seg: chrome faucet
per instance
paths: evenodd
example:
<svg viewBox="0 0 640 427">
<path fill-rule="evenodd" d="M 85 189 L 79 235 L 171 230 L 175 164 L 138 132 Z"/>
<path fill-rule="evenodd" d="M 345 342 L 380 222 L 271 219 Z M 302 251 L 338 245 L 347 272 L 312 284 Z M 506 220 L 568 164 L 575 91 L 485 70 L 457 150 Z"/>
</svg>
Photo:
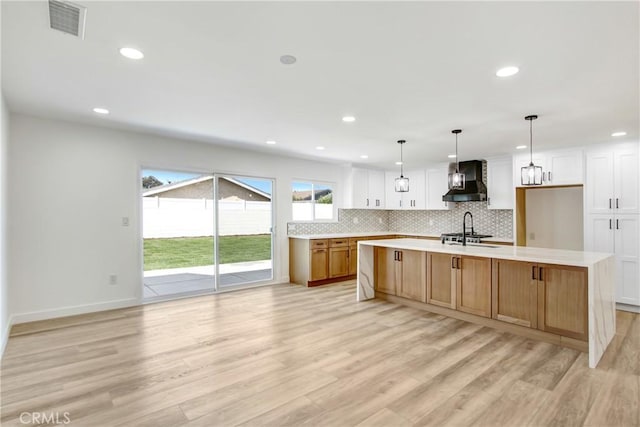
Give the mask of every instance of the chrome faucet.
<svg viewBox="0 0 640 427">
<path fill-rule="evenodd" d="M 464 213 L 463 220 L 463 226 L 462 245 L 466 247 L 466 233 L 467 229 L 466 224 L 466 219 L 467 215 L 469 215 L 471 220 L 471 234 L 473 237 L 474 233 L 473 220 L 473 216 L 471 212 L 468 211 Z"/>
</svg>

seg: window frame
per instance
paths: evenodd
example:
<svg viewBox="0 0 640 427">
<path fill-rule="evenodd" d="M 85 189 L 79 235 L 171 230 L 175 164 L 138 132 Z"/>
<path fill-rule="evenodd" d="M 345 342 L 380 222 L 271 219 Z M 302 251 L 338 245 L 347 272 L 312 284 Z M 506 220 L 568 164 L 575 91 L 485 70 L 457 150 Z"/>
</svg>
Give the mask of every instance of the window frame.
<svg viewBox="0 0 640 427">
<path fill-rule="evenodd" d="M 291 198 L 291 222 L 302 223 L 334 223 L 338 222 L 337 216 L 336 193 L 336 183 L 334 182 L 306 179 L 294 179 L 291 180 L 290 189 L 290 194 L 293 194 L 294 184 L 311 184 L 311 190 L 312 200 L 308 202 L 312 205 L 312 219 L 297 219 L 293 218 L 293 207 L 294 203 Z M 332 199 L 332 219 L 320 219 L 316 218 L 315 185 L 328 187 L 331 189 Z"/>
</svg>

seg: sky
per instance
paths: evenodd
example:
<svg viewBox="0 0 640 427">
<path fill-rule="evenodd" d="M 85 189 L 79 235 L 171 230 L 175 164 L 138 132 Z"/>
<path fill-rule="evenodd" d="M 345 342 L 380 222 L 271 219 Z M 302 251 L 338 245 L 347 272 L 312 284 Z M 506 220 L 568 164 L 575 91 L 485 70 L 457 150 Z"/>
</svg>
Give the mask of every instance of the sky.
<svg viewBox="0 0 640 427">
<path fill-rule="evenodd" d="M 153 176 L 165 184 L 170 182 L 173 183 L 198 177 L 204 174 L 180 172 L 165 170 L 160 170 L 144 169 L 142 172 L 142 176 Z M 270 195 L 272 194 L 272 181 L 269 179 L 260 179 L 240 177 L 234 177 L 235 179 L 260 190 Z"/>
</svg>

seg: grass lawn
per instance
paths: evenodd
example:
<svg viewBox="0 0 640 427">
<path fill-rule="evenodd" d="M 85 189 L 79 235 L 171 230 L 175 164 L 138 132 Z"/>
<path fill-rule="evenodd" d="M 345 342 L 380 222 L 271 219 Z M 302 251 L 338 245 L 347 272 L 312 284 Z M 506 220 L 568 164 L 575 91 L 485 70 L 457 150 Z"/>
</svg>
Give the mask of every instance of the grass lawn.
<svg viewBox="0 0 640 427">
<path fill-rule="evenodd" d="M 144 239 L 144 271 L 150 270 L 211 265 L 214 261 L 213 237 L 194 237 L 192 238 L 168 238 Z M 230 263 L 271 259 L 271 235 L 245 235 L 243 236 L 221 236 L 219 240 L 221 264 Z"/>
</svg>

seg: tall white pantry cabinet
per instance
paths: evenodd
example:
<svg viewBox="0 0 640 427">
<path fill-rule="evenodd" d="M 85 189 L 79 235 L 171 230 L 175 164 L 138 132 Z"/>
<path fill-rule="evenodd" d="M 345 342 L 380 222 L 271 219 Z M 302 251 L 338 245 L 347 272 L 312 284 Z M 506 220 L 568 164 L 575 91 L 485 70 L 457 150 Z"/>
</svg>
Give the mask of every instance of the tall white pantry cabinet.
<svg viewBox="0 0 640 427">
<path fill-rule="evenodd" d="M 585 251 L 613 252 L 616 257 L 616 302 L 640 307 L 640 159 L 638 143 L 622 143 L 591 148 L 586 153 L 585 220 Z"/>
</svg>

